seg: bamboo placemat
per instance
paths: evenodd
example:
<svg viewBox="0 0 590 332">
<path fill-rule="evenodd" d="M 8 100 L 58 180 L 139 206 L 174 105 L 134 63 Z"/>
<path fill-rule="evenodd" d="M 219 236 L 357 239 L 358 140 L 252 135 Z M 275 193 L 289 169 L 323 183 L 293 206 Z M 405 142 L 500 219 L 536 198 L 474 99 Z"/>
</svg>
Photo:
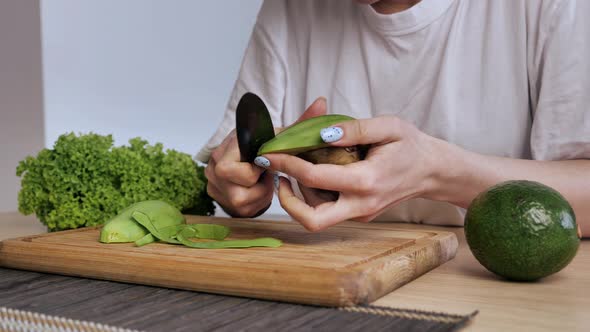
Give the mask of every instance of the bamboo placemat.
<svg viewBox="0 0 590 332">
<path fill-rule="evenodd" d="M 0 268 L 0 307 L 6 307 L 0 310 L 0 331 L 102 332 L 153 331 L 410 331 L 456 331 L 465 325 L 476 313 L 469 315 L 456 315 L 425 311 L 366 306 L 335 308 L 318 307 L 259 300 L 121 283 Z"/>
<path fill-rule="evenodd" d="M 115 327 L 91 322 L 76 320 L 55 316 L 50 316 L 33 312 L 0 307 L 0 331 L 7 332 L 21 332 L 25 331 L 48 332 L 63 332 L 67 331 L 76 332 L 138 332 L 137 330 L 133 330 Z"/>
</svg>

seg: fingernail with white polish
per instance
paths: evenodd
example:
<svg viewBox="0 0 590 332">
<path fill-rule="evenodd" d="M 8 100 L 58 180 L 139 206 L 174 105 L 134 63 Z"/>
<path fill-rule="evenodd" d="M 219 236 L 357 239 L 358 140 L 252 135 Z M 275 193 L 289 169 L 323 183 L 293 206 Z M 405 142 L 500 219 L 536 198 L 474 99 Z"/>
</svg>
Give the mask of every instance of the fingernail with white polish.
<svg viewBox="0 0 590 332">
<path fill-rule="evenodd" d="M 320 134 L 321 137 L 324 142 L 329 143 L 335 142 L 339 140 L 343 137 L 343 130 L 339 127 L 327 127 L 329 128 L 325 128 L 321 129 Z"/>
<path fill-rule="evenodd" d="M 259 156 L 255 158 L 254 163 L 256 165 L 263 168 L 267 168 L 270 167 L 270 161 L 266 158 L 262 156 Z"/>
<path fill-rule="evenodd" d="M 276 173 L 275 173 L 273 178 L 274 182 L 274 186 L 277 191 L 279 189 L 280 181 L 279 175 Z"/>
</svg>

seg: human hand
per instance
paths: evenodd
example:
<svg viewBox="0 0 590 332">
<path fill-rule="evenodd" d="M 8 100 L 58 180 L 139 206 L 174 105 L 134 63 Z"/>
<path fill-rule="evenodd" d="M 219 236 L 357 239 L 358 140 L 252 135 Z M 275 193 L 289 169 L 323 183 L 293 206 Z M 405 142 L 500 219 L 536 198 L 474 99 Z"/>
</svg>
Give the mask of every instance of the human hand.
<svg viewBox="0 0 590 332">
<path fill-rule="evenodd" d="M 235 130 L 233 130 L 216 149 L 212 151 L 211 157 L 205 169 L 205 175 L 208 179 L 207 190 L 208 194 L 232 217 L 256 217 L 265 212 L 270 206 L 273 196 L 273 178 L 263 168 L 247 162 L 241 162 L 239 149 Z M 304 113 L 296 122 L 325 113 L 325 98 L 318 98 Z M 275 132 L 280 132 L 282 128 L 275 128 Z"/>
<path fill-rule="evenodd" d="M 311 205 L 295 196 L 289 182 L 285 178 L 280 179 L 279 199 L 286 212 L 310 231 L 318 231 L 348 219 L 364 222 L 372 220 L 390 206 L 408 199 L 427 195 L 438 171 L 441 141 L 425 134 L 411 124 L 393 116 L 386 116 L 377 118 L 348 121 L 322 130 L 322 138 L 333 146 L 371 145 L 365 159 L 348 165 L 313 164 L 295 156 L 284 154 L 268 154 L 262 157 L 268 158 L 269 170 L 282 172 L 291 176 L 305 187 L 315 188 L 340 192 L 337 200 Z"/>
<path fill-rule="evenodd" d="M 256 217 L 268 209 L 273 198 L 272 181 L 272 176 L 265 176 L 264 169 L 247 162 L 241 162 L 239 149 L 235 130 L 232 130 L 218 147 L 212 151 L 210 159 L 204 171 L 208 180 L 207 187 L 207 192 L 223 209 L 226 213 L 233 217 Z"/>
</svg>

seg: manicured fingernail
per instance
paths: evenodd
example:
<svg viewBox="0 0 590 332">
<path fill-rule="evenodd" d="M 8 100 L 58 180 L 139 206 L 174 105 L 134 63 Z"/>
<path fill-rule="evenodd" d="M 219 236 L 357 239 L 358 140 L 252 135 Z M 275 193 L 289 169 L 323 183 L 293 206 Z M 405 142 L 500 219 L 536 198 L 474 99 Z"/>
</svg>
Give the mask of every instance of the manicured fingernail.
<svg viewBox="0 0 590 332">
<path fill-rule="evenodd" d="M 260 167 L 266 168 L 270 167 L 270 161 L 266 158 L 262 156 L 255 157 L 254 164 Z"/>
<path fill-rule="evenodd" d="M 275 173 L 273 178 L 274 184 L 275 189 L 277 190 L 279 189 L 280 181 L 279 175 L 276 173 Z"/>
<path fill-rule="evenodd" d="M 339 127 L 327 127 L 329 128 L 325 128 L 321 129 L 320 134 L 321 137 L 324 142 L 329 143 L 335 142 L 339 140 L 343 137 L 343 130 Z"/>
</svg>

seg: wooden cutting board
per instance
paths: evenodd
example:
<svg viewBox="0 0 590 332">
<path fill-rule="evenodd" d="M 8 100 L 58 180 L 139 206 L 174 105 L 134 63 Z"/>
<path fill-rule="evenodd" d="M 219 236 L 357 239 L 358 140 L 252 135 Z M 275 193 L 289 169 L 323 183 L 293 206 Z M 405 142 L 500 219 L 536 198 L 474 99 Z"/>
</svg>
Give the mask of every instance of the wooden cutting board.
<svg viewBox="0 0 590 332">
<path fill-rule="evenodd" d="M 285 242 L 281 248 L 217 249 L 194 249 L 176 245 L 156 243 L 140 247 L 130 244 L 103 244 L 98 241 L 100 228 L 88 228 L 23 237 L 0 242 L 0 266 L 36 271 L 224 294 L 318 305 L 341 306 L 371 302 L 451 259 L 455 256 L 458 244 L 454 233 L 428 230 L 396 229 L 387 224 L 344 223 L 318 233 L 310 233 L 294 222 L 282 221 L 252 220 L 188 216 L 188 223 L 213 223 L 227 225 L 233 230 L 230 239 L 245 239 L 259 237 L 275 237 Z"/>
</svg>

